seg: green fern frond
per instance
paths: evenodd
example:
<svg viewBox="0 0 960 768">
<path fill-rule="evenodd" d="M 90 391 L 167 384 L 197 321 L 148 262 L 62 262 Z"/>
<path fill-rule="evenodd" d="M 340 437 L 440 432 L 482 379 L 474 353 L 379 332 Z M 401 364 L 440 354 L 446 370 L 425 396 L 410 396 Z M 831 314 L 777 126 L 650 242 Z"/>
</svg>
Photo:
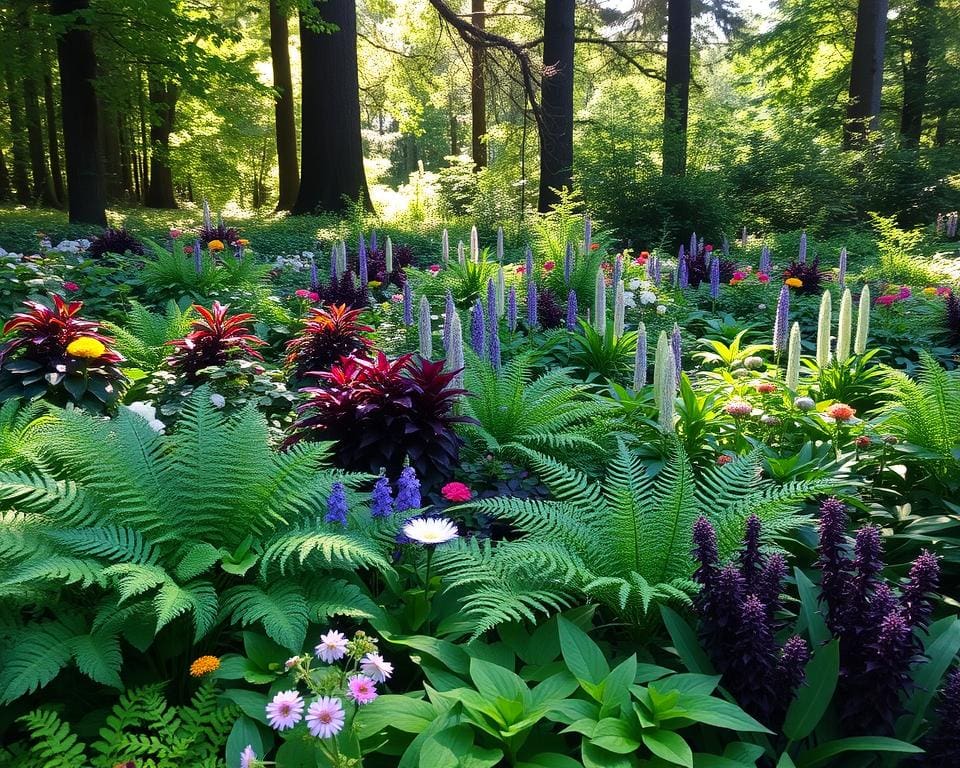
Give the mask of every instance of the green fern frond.
<svg viewBox="0 0 960 768">
<path fill-rule="evenodd" d="M 129 528 L 111 526 L 51 530 L 45 534 L 58 545 L 75 554 L 101 558 L 111 561 L 122 561 L 140 564 L 150 564 L 157 560 L 158 552 L 139 532 Z"/>
<path fill-rule="evenodd" d="M 24 627 L 16 633 L 9 645 L 0 655 L 0 704 L 5 704 L 45 686 L 55 678 L 71 660 L 70 641 L 77 634 L 76 628 L 59 621 L 47 621 L 34 623 Z"/>
<path fill-rule="evenodd" d="M 383 615 L 383 611 L 359 585 L 341 580 L 325 578 L 311 581 L 307 585 L 307 602 L 310 621 L 323 624 L 327 619 L 337 616 L 372 619 Z"/>
<path fill-rule="evenodd" d="M 265 588 L 254 586 L 241 586 L 230 589 L 224 595 L 224 611 L 229 612 L 233 622 L 246 626 L 255 623 L 261 623 L 270 638 L 292 651 L 300 651 L 305 639 L 309 616 L 307 602 L 297 585 L 289 583 L 277 582 Z"/>
<path fill-rule="evenodd" d="M 85 764 L 87 758 L 85 748 L 67 724 L 62 721 L 56 711 L 37 709 L 18 719 L 25 725 L 32 743 L 31 756 L 40 759 L 44 768 L 76 768 Z"/>
<path fill-rule="evenodd" d="M 58 585 L 79 584 L 83 589 L 96 585 L 104 585 L 106 581 L 102 566 L 96 560 L 52 554 L 48 555 L 40 555 L 23 563 L 10 578 L 6 580 L 5 584 L 34 584 L 40 587 L 44 587 L 51 583 Z"/>
<path fill-rule="evenodd" d="M 195 581 L 181 586 L 170 580 L 166 580 L 154 596 L 153 603 L 157 618 L 156 631 L 158 632 L 167 624 L 185 613 L 192 613 L 195 632 L 194 639 L 199 640 L 212 628 L 216 621 L 219 604 L 219 600 L 214 586 L 207 581 Z"/>
<path fill-rule="evenodd" d="M 98 683 L 119 689 L 122 685 L 119 673 L 122 662 L 122 657 L 118 637 L 112 633 L 95 631 L 87 634 L 73 636 L 69 643 L 70 651 L 80 671 Z"/>
<path fill-rule="evenodd" d="M 373 546 L 368 538 L 343 530 L 327 531 L 312 526 L 293 529 L 277 536 L 268 542 L 261 560 L 261 571 L 265 575 L 271 565 L 278 564 L 281 574 L 285 573 L 291 559 L 296 555 L 297 561 L 302 566 L 309 559 L 319 560 L 327 566 L 352 570 L 358 567 L 372 567 L 381 570 L 388 570 L 391 566 L 378 549 Z"/>
<path fill-rule="evenodd" d="M 61 481 L 45 476 L 22 472 L 0 472 L 0 501 L 20 511 L 43 515 L 51 519 L 77 521 L 88 521 L 92 511 L 89 497 L 77 484 L 69 480 Z"/>
</svg>

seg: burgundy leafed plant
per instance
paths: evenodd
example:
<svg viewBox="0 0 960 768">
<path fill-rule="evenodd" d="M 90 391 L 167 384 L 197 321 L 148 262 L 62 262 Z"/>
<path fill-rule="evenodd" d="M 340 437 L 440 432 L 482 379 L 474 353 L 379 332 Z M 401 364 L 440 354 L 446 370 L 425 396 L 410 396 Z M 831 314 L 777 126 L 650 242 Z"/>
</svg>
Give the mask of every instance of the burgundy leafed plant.
<svg viewBox="0 0 960 768">
<path fill-rule="evenodd" d="M 128 252 L 137 255 L 143 255 L 145 251 L 143 243 L 127 230 L 123 228 L 107 228 L 102 235 L 92 238 L 88 253 L 91 257 L 100 258 L 107 254 L 115 254 L 122 255 Z"/>
<path fill-rule="evenodd" d="M 167 343 L 177 350 L 166 359 L 174 369 L 183 373 L 188 381 L 195 382 L 202 378 L 200 371 L 206 367 L 223 365 L 229 360 L 244 356 L 263 359 L 255 347 L 266 343 L 247 328 L 254 316 L 248 313 L 228 315 L 229 305 L 222 305 L 215 300 L 210 309 L 195 304 L 193 308 L 201 317 L 191 324 L 192 331 L 185 337 Z"/>
<path fill-rule="evenodd" d="M 98 323 L 77 317 L 83 305 L 80 301 L 69 302 L 54 294 L 52 307 L 33 301 L 23 302 L 29 311 L 17 313 L 3 326 L 3 334 L 14 334 L 0 349 L 0 400 L 15 397 L 35 398 L 45 396 L 62 405 L 69 401 L 85 404 L 98 410 L 115 402 L 119 394 L 118 387 L 125 377 L 116 364 L 124 359 L 110 347 L 114 339 L 100 333 Z"/>
<path fill-rule="evenodd" d="M 398 287 L 402 287 L 406 279 L 405 268 L 410 266 L 413 261 L 413 251 L 406 245 L 392 245 L 393 259 L 393 271 L 388 275 L 386 271 L 386 257 L 383 248 L 371 248 L 367 253 L 369 279 L 380 282 L 385 289 L 387 283 L 392 283 Z"/>
<path fill-rule="evenodd" d="M 683 259 L 686 267 L 687 283 L 691 288 L 697 288 L 703 282 L 710 283 L 710 261 L 702 255 L 696 255 L 685 252 Z M 736 270 L 736 265 L 734 261 L 720 257 L 718 260 L 719 280 L 724 283 L 728 283 Z"/>
<path fill-rule="evenodd" d="M 382 467 L 390 478 L 398 477 L 406 461 L 415 469 L 425 488 L 449 478 L 458 463 L 461 440 L 453 428 L 455 424 L 470 422 L 467 417 L 453 415 L 453 403 L 466 391 L 450 386 L 456 372 L 443 371 L 444 361 L 430 362 L 407 354 L 391 361 L 380 351 L 374 359 L 345 358 L 329 371 L 317 374 L 323 385 L 302 390 L 312 396 L 300 409 L 301 417 L 286 444 L 305 439 L 332 442 L 335 461 L 340 468 L 379 474 Z"/>
<path fill-rule="evenodd" d="M 371 343 L 367 335 L 374 329 L 359 322 L 361 310 L 348 308 L 343 304 L 325 308 L 311 308 L 300 335 L 287 342 L 286 365 L 298 379 L 312 372 L 327 370 L 343 357 L 357 356 L 366 357 Z"/>
<path fill-rule="evenodd" d="M 542 328 L 547 329 L 559 328 L 564 323 L 565 317 L 565 308 L 559 304 L 555 295 L 547 288 L 538 288 L 538 321 Z"/>
<path fill-rule="evenodd" d="M 226 226 L 221 220 L 215 225 L 209 227 L 201 226 L 198 232 L 199 239 L 206 245 L 215 240 L 219 241 L 226 246 L 231 246 L 240 239 L 240 234 L 238 230 L 232 227 Z"/>
<path fill-rule="evenodd" d="M 321 302 L 330 306 L 341 305 L 356 309 L 364 309 L 368 303 L 368 295 L 366 286 L 361 286 L 356 282 L 353 272 L 349 272 L 339 277 L 335 276 L 331 278 L 328 284 L 318 286 L 316 291 Z"/>
<path fill-rule="evenodd" d="M 807 294 L 820 294 L 822 290 L 822 283 L 829 277 L 819 269 L 819 256 L 805 262 L 794 261 L 785 268 L 783 275 L 784 279 L 793 278 L 800 280 L 802 285 L 793 289 L 797 292 Z"/>
</svg>

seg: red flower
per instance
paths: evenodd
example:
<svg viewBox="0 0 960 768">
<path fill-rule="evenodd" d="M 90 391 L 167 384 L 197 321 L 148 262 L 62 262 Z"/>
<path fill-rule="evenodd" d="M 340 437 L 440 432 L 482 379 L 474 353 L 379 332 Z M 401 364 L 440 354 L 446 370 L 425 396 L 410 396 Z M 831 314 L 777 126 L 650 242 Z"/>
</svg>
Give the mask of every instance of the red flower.
<svg viewBox="0 0 960 768">
<path fill-rule="evenodd" d="M 543 268 L 545 272 L 549 272 L 553 270 L 556 266 L 555 261 L 549 260 L 544 263 Z"/>
<path fill-rule="evenodd" d="M 758 273 L 757 277 L 759 281 L 760 282 L 764 284 L 768 283 L 770 279 L 769 275 L 768 275 L 764 273 Z"/>
<path fill-rule="evenodd" d="M 847 421 L 853 418 L 856 412 L 856 409 L 844 403 L 835 403 L 827 409 L 826 414 L 837 421 Z"/>
<path fill-rule="evenodd" d="M 877 298 L 876 303 L 879 305 L 888 306 L 895 302 L 899 297 L 895 295 L 884 295 Z"/>
<path fill-rule="evenodd" d="M 79 286 L 73 282 L 68 281 L 63 284 L 64 289 L 69 292 L 75 292 L 79 290 Z"/>
<path fill-rule="evenodd" d="M 591 243 L 590 250 L 591 248 L 591 251 L 597 250 L 599 248 L 599 244 L 597 243 Z"/>
<path fill-rule="evenodd" d="M 717 457 L 716 462 L 719 465 L 723 465 L 733 462 L 733 457 L 726 454 L 722 454 Z"/>
<path fill-rule="evenodd" d="M 776 391 L 776 385 L 771 382 L 759 382 L 755 387 L 756 391 L 761 394 L 770 394 Z"/>
<path fill-rule="evenodd" d="M 525 266 L 521 265 L 519 266 L 518 266 L 516 270 L 518 274 L 524 274 L 526 270 Z"/>
<path fill-rule="evenodd" d="M 310 298 L 312 292 L 306 289 L 297 289 L 294 295 L 299 298 Z"/>
<path fill-rule="evenodd" d="M 439 264 L 434 264 L 429 267 L 429 271 L 434 274 L 438 273 L 442 268 Z"/>
<path fill-rule="evenodd" d="M 709 253 L 713 251 L 713 247 L 712 244 L 707 244 L 705 247 L 705 252 Z"/>
<path fill-rule="evenodd" d="M 472 492 L 468 486 L 459 482 L 451 482 L 441 487 L 441 494 L 447 500 L 453 502 L 461 503 L 469 501 L 472 496 Z"/>
<path fill-rule="evenodd" d="M 191 245 L 187 245 L 183 247 L 183 251 L 184 253 L 189 255 L 193 253 L 193 246 Z"/>
<path fill-rule="evenodd" d="M 860 435 L 855 440 L 855 445 L 859 448 L 863 448 L 867 447 L 871 445 L 872 441 L 870 437 L 865 435 Z"/>
</svg>

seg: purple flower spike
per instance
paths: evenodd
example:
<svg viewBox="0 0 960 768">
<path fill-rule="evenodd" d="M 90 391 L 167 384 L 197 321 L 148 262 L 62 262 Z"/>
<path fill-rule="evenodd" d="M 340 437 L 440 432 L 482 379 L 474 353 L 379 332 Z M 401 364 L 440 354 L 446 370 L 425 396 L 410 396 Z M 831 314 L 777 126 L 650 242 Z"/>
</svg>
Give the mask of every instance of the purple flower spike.
<svg viewBox="0 0 960 768">
<path fill-rule="evenodd" d="M 499 336 L 499 329 L 495 323 L 491 329 L 489 344 L 489 358 L 493 369 L 499 371 L 502 365 L 501 358 L 501 348 Z M 494 322 L 496 317 L 494 314 Z"/>
<path fill-rule="evenodd" d="M 710 292 L 711 298 L 715 300 L 719 297 L 720 287 L 720 269 L 719 258 L 715 256 L 712 258 L 710 266 Z"/>
<path fill-rule="evenodd" d="M 940 579 L 940 566 L 938 556 L 924 549 L 914 562 L 909 573 L 909 580 L 902 593 L 902 603 L 904 615 L 910 625 L 916 628 L 926 628 L 932 611 L 932 603 L 929 596 L 937 589 Z"/>
<path fill-rule="evenodd" d="M 762 566 L 762 559 L 760 549 L 761 523 L 757 515 L 751 515 L 746 522 L 745 530 L 744 543 L 739 555 L 739 561 L 741 572 L 744 578 L 746 591 L 753 594 L 757 593 Z"/>
<path fill-rule="evenodd" d="M 413 467 L 408 466 L 403 469 L 398 480 L 398 488 L 395 503 L 395 508 L 398 513 L 419 509 L 422 505 L 420 489 L 420 482 Z"/>
<path fill-rule="evenodd" d="M 528 283 L 527 290 L 527 324 L 532 329 L 536 327 L 538 322 L 537 288 L 532 280 Z"/>
<path fill-rule="evenodd" d="M 330 497 L 328 497 L 325 521 L 329 523 L 337 523 L 342 525 L 346 525 L 348 507 L 344 485 L 340 482 L 336 482 L 332 484 Z"/>
<path fill-rule="evenodd" d="M 381 476 L 376 482 L 373 489 L 371 497 L 371 516 L 375 518 L 389 518 L 393 513 L 394 504 L 389 482 L 386 478 Z"/>
<path fill-rule="evenodd" d="M 678 324 L 674 323 L 670 341 L 675 363 L 675 372 L 676 380 L 679 385 L 682 371 L 681 333 Z"/>
<path fill-rule="evenodd" d="M 662 263 L 660 257 L 656 255 L 654 262 L 654 270 L 653 281 L 656 285 L 660 285 L 662 277 Z"/>
<path fill-rule="evenodd" d="M 409 281 L 404 283 L 403 290 L 403 321 L 406 326 L 413 325 L 412 291 Z"/>
<path fill-rule="evenodd" d="M 483 305 L 481 301 L 477 299 L 471 315 L 471 346 L 478 357 L 484 357 L 486 344 L 485 341 L 485 321 Z"/>
<path fill-rule="evenodd" d="M 451 291 L 449 289 L 446 294 L 444 321 L 442 335 L 444 350 L 448 351 L 450 340 L 450 333 L 453 321 L 453 317 L 456 312 L 455 306 Z"/>
<path fill-rule="evenodd" d="M 571 290 L 568 295 L 566 322 L 566 327 L 568 331 L 574 331 L 577 325 L 577 296 L 575 291 Z"/>
<path fill-rule="evenodd" d="M 525 263 L 526 275 L 528 280 L 533 280 L 533 256 L 531 248 L 527 246 L 525 254 Z"/>
<path fill-rule="evenodd" d="M 373 251 L 377 250 L 378 241 L 376 229 L 371 232 L 370 243 L 370 250 Z"/>
<path fill-rule="evenodd" d="M 517 322 L 517 317 L 518 313 L 517 308 L 517 303 L 516 288 L 512 285 L 508 293 L 507 307 L 507 313 L 508 327 L 511 333 L 516 332 Z"/>
<path fill-rule="evenodd" d="M 202 252 L 199 238 L 195 240 L 193 251 L 195 270 L 199 274 L 202 270 Z"/>
<path fill-rule="evenodd" d="M 788 286 L 784 284 L 781 288 L 778 300 L 774 325 L 773 340 L 773 345 L 775 354 L 779 355 L 786 351 L 788 342 L 789 328 L 790 290 Z"/>
<path fill-rule="evenodd" d="M 706 586 L 714 581 L 719 556 L 715 529 L 706 517 L 701 515 L 694 524 L 692 537 L 694 545 L 693 556 L 700 564 L 694 575 L 695 580 L 701 585 Z"/>
<path fill-rule="evenodd" d="M 496 300 L 496 287 L 493 279 L 489 279 L 487 287 L 487 301 L 486 308 L 488 324 L 488 331 L 491 336 L 496 332 L 498 325 L 498 318 Z"/>
<path fill-rule="evenodd" d="M 361 233 L 359 241 L 358 260 L 359 279 L 361 287 L 366 286 L 368 282 L 368 260 L 366 247 L 363 234 Z"/>
<path fill-rule="evenodd" d="M 687 288 L 689 284 L 689 271 L 686 259 L 681 256 L 681 259 L 678 266 L 677 279 L 679 289 L 683 290 Z"/>
</svg>

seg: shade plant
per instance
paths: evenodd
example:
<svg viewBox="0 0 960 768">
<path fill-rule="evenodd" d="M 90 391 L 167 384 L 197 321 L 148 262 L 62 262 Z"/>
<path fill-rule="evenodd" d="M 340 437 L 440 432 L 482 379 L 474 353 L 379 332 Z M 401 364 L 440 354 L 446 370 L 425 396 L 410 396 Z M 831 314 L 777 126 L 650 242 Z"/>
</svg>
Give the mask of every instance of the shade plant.
<svg viewBox="0 0 960 768">
<path fill-rule="evenodd" d="M 229 360 L 241 357 L 262 359 L 262 355 L 255 348 L 266 343 L 250 331 L 249 326 L 254 316 L 249 313 L 228 314 L 229 305 L 222 305 L 215 300 L 210 309 L 194 304 L 193 309 L 199 317 L 190 323 L 191 331 L 185 337 L 167 342 L 175 351 L 166 359 L 171 368 L 183 375 L 188 382 L 195 382 L 203 377 L 203 369 L 224 364 Z"/>
<path fill-rule="evenodd" d="M 326 370 L 343 357 L 365 356 L 371 345 L 369 335 L 374 329 L 360 322 L 361 309 L 348 309 L 345 304 L 328 307 L 310 308 L 301 333 L 287 342 L 285 363 L 295 377 L 301 379 L 309 373 Z"/>
</svg>

